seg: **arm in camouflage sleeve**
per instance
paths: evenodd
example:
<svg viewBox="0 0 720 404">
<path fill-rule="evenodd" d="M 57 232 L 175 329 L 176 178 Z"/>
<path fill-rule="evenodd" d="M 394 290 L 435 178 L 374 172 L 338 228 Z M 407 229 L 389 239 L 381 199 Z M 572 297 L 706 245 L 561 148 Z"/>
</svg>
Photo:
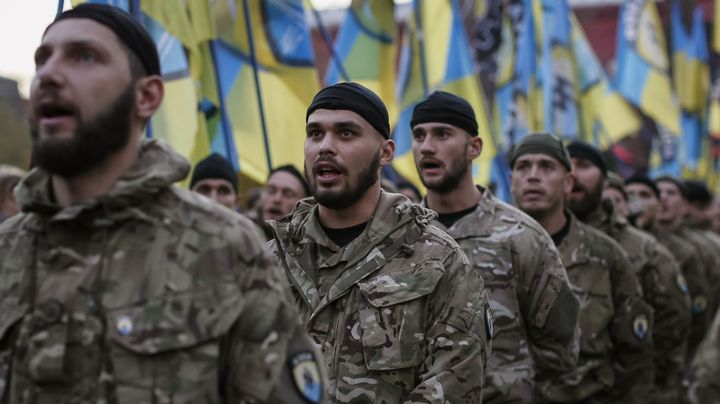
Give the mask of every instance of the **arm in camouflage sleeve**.
<svg viewBox="0 0 720 404">
<path fill-rule="evenodd" d="M 720 404 L 720 311 L 718 311 L 707 336 L 698 349 L 695 357 L 689 366 L 688 377 L 684 384 L 687 389 L 684 402 L 690 404 Z"/>
<path fill-rule="evenodd" d="M 689 256 L 683 266 L 683 273 L 687 282 L 691 303 L 692 324 L 688 341 L 687 358 L 692 358 L 696 349 L 704 337 L 711 318 L 707 307 L 703 307 L 703 301 L 707 306 L 710 286 L 706 277 L 706 270 L 704 261 L 697 255 L 694 254 Z"/>
<path fill-rule="evenodd" d="M 514 240 L 513 265 L 520 277 L 521 284 L 524 289 L 520 296 L 525 318 L 527 319 L 527 329 L 530 347 L 536 368 L 536 379 L 541 380 L 551 379 L 574 368 L 578 361 L 580 335 L 578 318 L 580 305 L 578 299 L 573 292 L 559 254 L 551 238 L 544 233 L 533 233 L 527 231 L 520 234 L 521 238 Z"/>
<path fill-rule="evenodd" d="M 483 281 L 478 271 L 472 270 L 463 252 L 457 246 L 443 264 L 446 271 L 428 300 L 426 339 L 428 343 L 428 351 L 418 373 L 418 384 L 405 399 L 404 403 L 433 403 L 437 402 L 464 403 L 481 403 L 487 360 L 490 354 L 491 314 Z"/>
<path fill-rule="evenodd" d="M 652 331 L 653 323 L 653 309 L 644 301 L 637 277 L 632 272 L 631 265 L 625 253 L 620 246 L 616 244 L 616 251 L 608 257 L 608 262 L 610 273 L 615 314 L 610 326 L 610 334 L 612 342 L 612 356 L 615 383 L 611 394 L 616 403 L 645 403 L 653 390 L 654 376 Z"/>
<path fill-rule="evenodd" d="M 656 369 L 656 383 L 676 390 L 682 380 L 686 354 L 687 344 L 691 323 L 690 301 L 686 284 L 680 270 L 679 266 L 670 252 L 660 244 L 649 244 L 647 268 L 641 272 L 641 280 L 646 300 L 651 303 L 654 310 L 654 325 L 653 330 L 654 352 L 654 358 Z"/>
<path fill-rule="evenodd" d="M 244 310 L 222 343 L 220 358 L 225 360 L 221 367 L 222 390 L 228 403 L 316 403 L 325 402 L 325 372 L 318 351 L 299 320 L 299 316 L 292 303 L 285 276 L 279 270 L 270 254 L 252 235 L 242 240 L 244 253 L 238 254 L 235 260 L 238 267 L 238 280 L 243 297 Z"/>
</svg>

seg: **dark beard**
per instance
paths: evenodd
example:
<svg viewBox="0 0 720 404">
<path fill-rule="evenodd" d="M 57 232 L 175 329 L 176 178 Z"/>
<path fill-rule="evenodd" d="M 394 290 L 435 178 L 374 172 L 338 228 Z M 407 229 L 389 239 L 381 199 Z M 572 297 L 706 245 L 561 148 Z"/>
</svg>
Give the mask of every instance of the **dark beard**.
<svg viewBox="0 0 720 404">
<path fill-rule="evenodd" d="M 437 183 L 426 183 L 421 175 L 421 181 L 426 188 L 438 193 L 446 193 L 456 189 L 463 178 L 467 173 L 469 169 L 467 160 L 463 155 L 463 159 L 454 160 L 449 164 L 447 175 Z"/>
<path fill-rule="evenodd" d="M 133 110 L 134 100 L 134 86 L 132 82 L 125 91 L 104 111 L 99 113 L 94 119 L 84 122 L 80 116 L 76 115 L 78 126 L 72 138 L 60 140 L 51 139 L 45 140 L 40 140 L 38 130 L 37 121 L 31 120 L 30 127 L 33 142 L 32 153 L 32 159 L 40 167 L 51 174 L 66 178 L 72 178 L 89 171 L 98 166 L 110 155 L 125 147 L 129 143 L 130 135 L 131 115 Z"/>
<path fill-rule="evenodd" d="M 575 185 L 576 189 L 579 188 L 583 191 L 585 196 L 579 200 L 571 198 L 567 198 L 567 206 L 579 220 L 584 221 L 591 213 L 597 209 L 601 201 L 604 185 L 603 181 L 599 181 L 598 184 L 594 190 L 587 190 L 584 186 L 577 184 Z"/>
<path fill-rule="evenodd" d="M 328 192 L 319 191 L 316 184 L 308 174 L 308 167 L 305 168 L 305 175 L 307 183 L 310 185 L 313 196 L 319 204 L 329 209 L 337 210 L 351 206 L 361 198 L 366 193 L 369 188 L 377 182 L 379 178 L 380 158 L 379 154 L 375 154 L 373 159 L 367 167 L 359 173 L 356 185 L 350 184 L 343 190 L 339 192 L 330 191 Z"/>
</svg>

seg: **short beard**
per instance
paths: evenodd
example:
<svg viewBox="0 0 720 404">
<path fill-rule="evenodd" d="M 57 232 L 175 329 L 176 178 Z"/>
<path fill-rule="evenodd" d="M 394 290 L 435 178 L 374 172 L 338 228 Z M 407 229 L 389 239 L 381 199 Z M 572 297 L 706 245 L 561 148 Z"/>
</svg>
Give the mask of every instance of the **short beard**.
<svg viewBox="0 0 720 404">
<path fill-rule="evenodd" d="M 50 139 L 40 139 L 38 126 L 36 121 L 31 120 L 30 127 L 33 142 L 32 153 L 33 161 L 40 167 L 51 174 L 66 178 L 74 178 L 97 167 L 109 156 L 125 147 L 128 143 L 130 138 L 131 118 L 134 102 L 134 87 L 132 83 L 128 87 L 106 110 L 101 112 L 91 120 L 83 122 L 81 117 L 76 114 L 77 128 L 72 138 L 60 140 Z"/>
<path fill-rule="evenodd" d="M 588 190 L 583 186 L 578 184 L 574 185 L 581 188 L 585 196 L 579 200 L 572 198 L 567 198 L 566 202 L 568 207 L 579 220 L 584 221 L 591 213 L 597 209 L 601 201 L 604 185 L 603 181 L 599 181 L 597 186 L 592 190 Z"/>
<path fill-rule="evenodd" d="M 464 153 L 462 159 L 453 160 L 449 163 L 447 174 L 436 183 L 429 183 L 421 176 L 421 181 L 426 188 L 438 193 L 446 193 L 457 189 L 462 180 L 468 172 L 469 168 L 469 163 Z"/>
<path fill-rule="evenodd" d="M 338 191 L 325 191 L 319 190 L 316 184 L 308 174 L 308 166 L 305 167 L 305 175 L 307 183 L 310 185 L 313 197 L 320 205 L 333 210 L 339 210 L 354 205 L 367 191 L 367 190 L 377 182 L 379 178 L 380 158 L 379 154 L 374 154 L 373 159 L 367 167 L 358 174 L 357 180 L 357 184 L 348 184 L 345 189 Z"/>
</svg>

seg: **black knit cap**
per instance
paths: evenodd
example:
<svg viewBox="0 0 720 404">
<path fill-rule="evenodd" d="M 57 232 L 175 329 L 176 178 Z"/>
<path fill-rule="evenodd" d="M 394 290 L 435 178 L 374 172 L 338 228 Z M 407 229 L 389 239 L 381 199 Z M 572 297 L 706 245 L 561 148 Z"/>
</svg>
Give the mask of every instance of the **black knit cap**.
<svg viewBox="0 0 720 404">
<path fill-rule="evenodd" d="M 688 194 L 687 189 L 683 181 L 671 176 L 667 175 L 663 175 L 655 178 L 655 183 L 658 184 L 661 182 L 669 182 L 674 184 L 678 189 L 684 199 L 688 200 Z"/>
<path fill-rule="evenodd" d="M 548 133 L 534 133 L 526 136 L 509 151 L 509 161 L 511 169 L 516 161 L 522 155 L 534 153 L 545 154 L 558 160 L 568 171 L 572 170 L 571 162 L 567 150 L 562 141 L 559 137 Z"/>
<path fill-rule="evenodd" d="M 426 99 L 415 106 L 410 124 L 411 129 L 420 124 L 431 122 L 435 122 L 449 124 L 455 126 L 464 130 L 473 136 L 478 136 L 478 126 L 473 108 L 466 100 L 453 94 L 442 91 L 435 91 Z"/>
<path fill-rule="evenodd" d="M 311 195 L 310 189 L 304 177 L 296 167 L 291 164 L 280 166 L 272 169 L 268 176 L 268 180 L 274 173 L 279 172 L 285 172 L 290 174 L 296 178 L 301 184 L 303 188 L 306 197 Z"/>
<path fill-rule="evenodd" d="M 380 97 L 369 89 L 355 82 L 345 82 L 326 87 L 319 91 L 315 96 L 307 110 L 306 117 L 306 124 L 308 118 L 314 111 L 319 109 L 338 110 L 348 110 L 356 113 L 369 123 L 386 139 L 390 139 L 390 129 L 388 113 L 387 109 Z"/>
<path fill-rule="evenodd" d="M 605 160 L 601 152 L 595 147 L 587 143 L 579 141 L 574 141 L 567 146 L 570 157 L 573 158 L 583 159 L 587 160 L 600 169 L 605 176 L 607 176 L 608 170 Z"/>
<path fill-rule="evenodd" d="M 161 75 L 159 56 L 154 42 L 143 26 L 130 14 L 112 6 L 100 4 L 83 3 L 61 14 L 47 27 L 43 36 L 47 33 L 48 29 L 59 21 L 74 18 L 90 19 L 110 29 L 139 60 L 143 66 L 147 75 Z"/>
<path fill-rule="evenodd" d="M 642 184 L 652 189 L 652 190 L 658 199 L 660 196 L 660 192 L 655 182 L 645 175 L 639 174 L 635 174 L 627 179 L 625 182 L 626 186 L 637 183 L 638 184 Z"/>
<path fill-rule="evenodd" d="M 705 183 L 701 181 L 691 180 L 685 180 L 685 187 L 687 191 L 687 198 L 689 202 L 694 203 L 699 203 L 703 205 L 707 205 L 711 203 L 713 199 L 713 196 L 708 189 Z"/>
<path fill-rule="evenodd" d="M 234 168 L 230 162 L 222 156 L 216 153 L 215 152 L 198 163 L 195 167 L 192 174 L 190 185 L 191 190 L 197 182 L 208 179 L 222 179 L 231 183 L 236 193 L 238 192 L 237 177 Z"/>
</svg>

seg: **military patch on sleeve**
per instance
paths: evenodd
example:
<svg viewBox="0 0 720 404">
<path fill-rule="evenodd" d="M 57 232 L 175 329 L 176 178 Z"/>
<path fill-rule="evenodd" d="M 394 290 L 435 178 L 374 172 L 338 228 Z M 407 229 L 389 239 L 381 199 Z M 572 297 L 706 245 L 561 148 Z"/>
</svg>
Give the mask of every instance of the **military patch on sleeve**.
<svg viewBox="0 0 720 404">
<path fill-rule="evenodd" d="M 323 386 L 318 365 L 314 354 L 309 351 L 304 351 L 291 356 L 288 361 L 292 378 L 296 388 L 302 397 L 307 401 L 311 403 L 318 403 L 321 401 Z"/>
<path fill-rule="evenodd" d="M 707 307 L 707 301 L 704 296 L 698 296 L 693 300 L 692 309 L 692 313 L 695 314 L 699 314 L 704 312 Z"/>
<path fill-rule="evenodd" d="M 494 331 L 494 318 L 489 304 L 485 304 L 485 318 L 486 332 L 488 340 L 492 340 L 493 339 Z"/>
<path fill-rule="evenodd" d="M 678 274 L 676 278 L 677 285 L 684 294 L 688 294 L 689 293 L 689 289 L 685 278 L 682 274 Z"/>
<path fill-rule="evenodd" d="M 636 337 L 641 340 L 644 340 L 647 335 L 649 331 L 649 324 L 648 317 L 644 314 L 638 314 L 633 321 L 633 331 Z"/>
</svg>

